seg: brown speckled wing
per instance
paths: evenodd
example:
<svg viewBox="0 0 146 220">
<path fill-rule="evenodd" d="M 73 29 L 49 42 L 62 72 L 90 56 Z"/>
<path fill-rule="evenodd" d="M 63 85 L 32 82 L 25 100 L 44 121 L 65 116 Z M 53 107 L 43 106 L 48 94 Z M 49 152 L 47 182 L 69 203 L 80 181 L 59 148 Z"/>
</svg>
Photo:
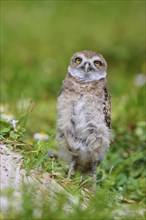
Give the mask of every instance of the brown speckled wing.
<svg viewBox="0 0 146 220">
<path fill-rule="evenodd" d="M 58 97 L 59 96 L 61 95 L 63 91 L 63 87 L 61 87 Z"/>
<path fill-rule="evenodd" d="M 110 95 L 108 94 L 107 87 L 105 87 L 104 90 L 104 105 L 103 109 L 105 117 L 105 122 L 108 128 L 112 127 L 111 126 L 111 108 Z"/>
</svg>

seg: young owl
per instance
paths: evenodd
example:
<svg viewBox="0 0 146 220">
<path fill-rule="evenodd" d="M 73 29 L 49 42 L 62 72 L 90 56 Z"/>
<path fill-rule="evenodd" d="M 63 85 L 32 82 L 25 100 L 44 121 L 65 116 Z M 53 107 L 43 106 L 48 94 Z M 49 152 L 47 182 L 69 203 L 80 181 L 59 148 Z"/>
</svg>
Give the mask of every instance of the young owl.
<svg viewBox="0 0 146 220">
<path fill-rule="evenodd" d="M 74 54 L 71 58 L 70 64 L 68 68 L 68 72 L 63 84 L 60 94 L 58 98 L 58 115 L 57 138 L 59 142 L 59 146 L 61 150 L 61 156 L 68 160 L 70 163 L 68 174 L 68 178 L 70 178 L 73 171 L 78 168 L 84 173 L 91 171 L 93 175 L 94 180 L 96 181 L 96 171 L 97 167 L 103 159 L 109 147 L 111 138 L 110 123 L 111 115 L 110 97 L 107 90 L 106 74 L 107 64 L 103 56 L 92 51 L 82 51 Z"/>
</svg>

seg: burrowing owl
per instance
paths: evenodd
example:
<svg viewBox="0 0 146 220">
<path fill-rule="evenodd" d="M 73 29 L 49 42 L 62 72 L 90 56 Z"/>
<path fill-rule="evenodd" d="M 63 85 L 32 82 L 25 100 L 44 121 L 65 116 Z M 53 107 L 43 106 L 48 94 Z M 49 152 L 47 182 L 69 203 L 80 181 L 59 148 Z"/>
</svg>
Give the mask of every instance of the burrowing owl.
<svg viewBox="0 0 146 220">
<path fill-rule="evenodd" d="M 68 72 L 63 84 L 60 94 L 58 98 L 58 118 L 57 139 L 59 142 L 60 149 L 62 150 L 62 156 L 70 161 L 70 165 L 68 175 L 69 179 L 74 169 L 79 168 L 83 172 L 91 171 L 95 181 L 96 179 L 96 171 L 97 167 L 104 157 L 109 147 L 110 142 L 111 138 L 110 123 L 110 115 L 111 111 L 110 102 L 110 97 L 107 90 L 106 75 L 107 64 L 103 56 L 92 51 L 82 51 L 74 54 L 71 58 L 70 64 L 68 68 Z"/>
</svg>

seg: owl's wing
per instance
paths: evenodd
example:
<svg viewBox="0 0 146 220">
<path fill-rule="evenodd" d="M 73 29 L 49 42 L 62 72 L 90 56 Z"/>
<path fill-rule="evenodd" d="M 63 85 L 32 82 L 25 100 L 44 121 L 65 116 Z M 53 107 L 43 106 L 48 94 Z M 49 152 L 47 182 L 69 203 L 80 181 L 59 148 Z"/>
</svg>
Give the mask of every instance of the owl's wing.
<svg viewBox="0 0 146 220">
<path fill-rule="evenodd" d="M 105 118 L 105 122 L 108 128 L 112 127 L 111 126 L 111 107 L 110 96 L 108 92 L 107 87 L 105 87 L 104 90 L 104 104 L 103 102 L 104 106 L 103 110 L 104 112 Z"/>
<path fill-rule="evenodd" d="M 63 87 L 61 87 L 58 97 L 59 96 L 61 95 L 63 91 Z"/>
<path fill-rule="evenodd" d="M 59 96 L 63 93 L 65 86 L 64 87 L 65 80 L 62 81 L 62 86 L 58 95 Z"/>
</svg>

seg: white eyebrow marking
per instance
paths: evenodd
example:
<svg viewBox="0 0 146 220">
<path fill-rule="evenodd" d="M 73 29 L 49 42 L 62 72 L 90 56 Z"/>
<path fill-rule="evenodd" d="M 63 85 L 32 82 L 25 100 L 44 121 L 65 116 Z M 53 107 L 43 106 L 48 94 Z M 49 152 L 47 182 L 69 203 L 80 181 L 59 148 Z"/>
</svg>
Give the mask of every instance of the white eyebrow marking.
<svg viewBox="0 0 146 220">
<path fill-rule="evenodd" d="M 96 60 L 98 60 L 102 62 L 101 57 L 100 57 L 97 55 L 93 56 L 95 57 L 89 58 L 85 57 L 85 55 L 81 53 L 78 53 L 77 57 L 78 56 L 82 58 L 82 62 L 87 62 L 85 61 L 94 62 Z"/>
</svg>

